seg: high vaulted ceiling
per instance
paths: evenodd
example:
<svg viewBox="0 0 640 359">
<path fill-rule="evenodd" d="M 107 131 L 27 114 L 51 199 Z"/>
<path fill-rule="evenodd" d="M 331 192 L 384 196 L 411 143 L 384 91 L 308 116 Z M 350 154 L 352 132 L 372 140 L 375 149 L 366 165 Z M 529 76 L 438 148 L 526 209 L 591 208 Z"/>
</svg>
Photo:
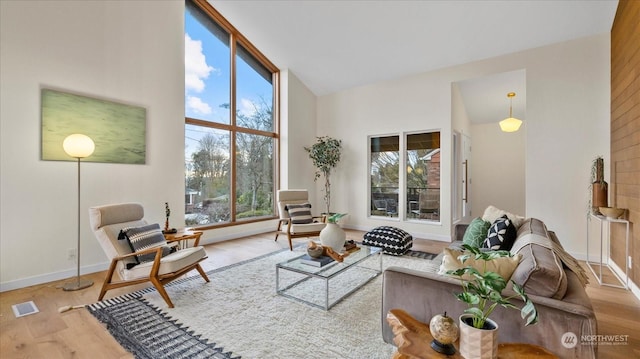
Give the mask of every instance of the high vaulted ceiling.
<svg viewBox="0 0 640 359">
<path fill-rule="evenodd" d="M 491 1 L 487 0 L 467 1 L 405 1 L 267 0 L 209 0 L 213 6 L 279 68 L 291 70 L 311 91 L 320 96 L 357 86 L 443 68 L 587 36 L 610 32 L 618 0 Z M 504 112 L 509 109 L 505 91 L 500 97 Z"/>
</svg>

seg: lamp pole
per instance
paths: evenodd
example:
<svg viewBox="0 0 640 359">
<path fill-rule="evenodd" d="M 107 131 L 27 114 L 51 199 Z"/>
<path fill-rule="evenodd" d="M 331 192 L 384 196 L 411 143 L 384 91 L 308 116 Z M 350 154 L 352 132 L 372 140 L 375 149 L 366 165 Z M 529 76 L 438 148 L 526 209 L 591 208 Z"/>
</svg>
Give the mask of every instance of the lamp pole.
<svg viewBox="0 0 640 359">
<path fill-rule="evenodd" d="M 93 153 L 95 146 L 93 142 L 88 136 L 80 134 L 72 134 L 65 139 L 63 143 L 63 148 L 67 154 L 77 159 L 77 251 L 76 255 L 77 259 L 77 281 L 65 283 L 62 288 L 66 291 L 73 291 L 83 289 L 93 285 L 93 281 L 80 278 L 80 203 L 80 186 L 81 182 L 80 169 L 80 162 L 81 158 L 88 157 Z"/>
</svg>

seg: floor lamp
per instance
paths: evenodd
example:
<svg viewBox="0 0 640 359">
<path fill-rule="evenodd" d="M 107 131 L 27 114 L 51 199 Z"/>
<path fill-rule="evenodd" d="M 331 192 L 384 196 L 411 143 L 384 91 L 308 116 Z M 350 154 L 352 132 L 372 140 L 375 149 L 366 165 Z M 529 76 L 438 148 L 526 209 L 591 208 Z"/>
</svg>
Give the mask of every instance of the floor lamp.
<svg viewBox="0 0 640 359">
<path fill-rule="evenodd" d="M 90 156 L 93 152 L 95 148 L 94 142 L 88 136 L 81 134 L 72 134 L 65 138 L 63 142 L 63 149 L 68 155 L 77 159 L 77 280 L 72 282 L 65 283 L 62 288 L 66 291 L 73 291 L 83 289 L 93 285 L 93 281 L 89 280 L 81 280 L 80 275 L 80 159 Z"/>
</svg>

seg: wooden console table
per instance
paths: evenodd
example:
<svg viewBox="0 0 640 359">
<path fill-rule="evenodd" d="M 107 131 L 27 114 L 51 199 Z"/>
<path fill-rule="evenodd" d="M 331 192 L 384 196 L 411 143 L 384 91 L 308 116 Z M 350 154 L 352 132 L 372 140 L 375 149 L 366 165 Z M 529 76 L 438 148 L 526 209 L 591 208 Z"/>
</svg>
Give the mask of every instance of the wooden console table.
<svg viewBox="0 0 640 359">
<path fill-rule="evenodd" d="M 458 351 L 457 343 L 453 344 L 456 348 L 456 353 L 448 356 L 435 351 L 429 346 L 433 339 L 428 324 L 418 321 L 403 310 L 399 309 L 391 309 L 387 315 L 387 320 L 391 327 L 394 334 L 394 342 L 397 346 L 398 350 L 391 359 L 413 359 L 452 358 L 454 359 L 463 358 Z M 528 358 L 543 359 L 558 359 L 558 357 L 547 350 L 537 345 L 521 343 L 501 343 L 498 347 L 498 359 L 524 359 Z"/>
</svg>

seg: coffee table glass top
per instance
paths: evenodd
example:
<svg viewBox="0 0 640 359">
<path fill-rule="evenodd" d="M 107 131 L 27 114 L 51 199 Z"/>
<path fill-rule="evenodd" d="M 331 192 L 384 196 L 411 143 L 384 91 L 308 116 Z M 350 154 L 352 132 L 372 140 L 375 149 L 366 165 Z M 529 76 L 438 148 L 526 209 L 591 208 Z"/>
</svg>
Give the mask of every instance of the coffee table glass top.
<svg viewBox="0 0 640 359">
<path fill-rule="evenodd" d="M 342 263 L 334 261 L 322 267 L 317 267 L 302 263 L 300 259 L 304 257 L 304 255 L 277 264 L 277 267 L 301 273 L 312 274 L 316 276 L 328 278 L 333 276 L 341 272 L 349 267 L 358 263 L 366 259 L 375 254 L 379 254 L 382 249 L 378 247 L 371 247 L 363 245 L 359 245 L 360 249 L 351 253 L 346 257 L 344 259 Z"/>
<path fill-rule="evenodd" d="M 305 255 L 298 256 L 289 260 L 276 264 L 276 292 L 280 295 L 321 309 L 328 310 L 348 296 L 382 273 L 382 252 L 381 248 L 361 245 L 359 250 L 352 252 L 341 262 L 334 261 L 321 267 L 305 264 L 300 261 Z"/>
</svg>

